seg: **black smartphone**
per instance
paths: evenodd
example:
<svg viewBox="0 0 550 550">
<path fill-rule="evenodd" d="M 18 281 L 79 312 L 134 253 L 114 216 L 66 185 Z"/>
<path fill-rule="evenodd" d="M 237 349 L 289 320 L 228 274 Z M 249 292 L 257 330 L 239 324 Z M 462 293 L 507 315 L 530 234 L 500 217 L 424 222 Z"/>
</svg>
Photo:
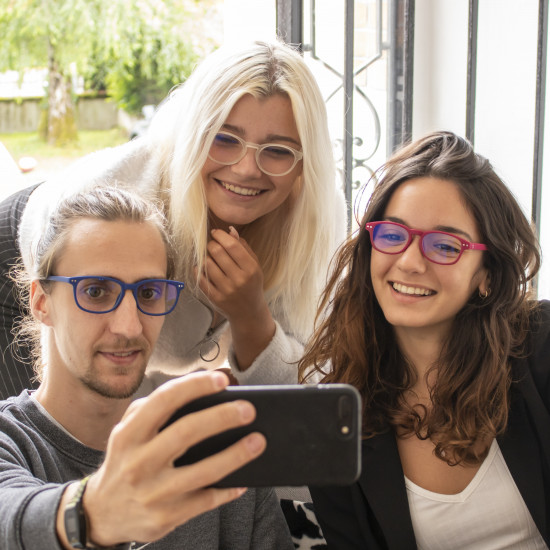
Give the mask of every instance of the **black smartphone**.
<svg viewBox="0 0 550 550">
<path fill-rule="evenodd" d="M 352 386 L 345 384 L 322 384 L 312 385 L 231 386 L 221 392 L 197 399 L 181 408 L 171 417 L 166 426 L 185 415 L 223 402 L 241 399 L 251 402 L 256 409 L 256 418 L 252 424 L 229 430 L 198 443 L 175 461 L 176 467 L 191 464 L 222 450 L 251 432 L 261 432 L 267 439 L 267 448 L 261 456 L 216 483 L 215 487 L 311 486 L 349 485 L 357 479 L 360 473 L 361 400 L 358 391 Z"/>
</svg>

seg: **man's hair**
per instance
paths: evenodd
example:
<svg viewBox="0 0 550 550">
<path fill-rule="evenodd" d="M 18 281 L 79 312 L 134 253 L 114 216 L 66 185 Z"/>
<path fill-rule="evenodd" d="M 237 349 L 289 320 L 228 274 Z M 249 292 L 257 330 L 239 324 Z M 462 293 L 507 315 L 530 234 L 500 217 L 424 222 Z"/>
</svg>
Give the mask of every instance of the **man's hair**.
<svg viewBox="0 0 550 550">
<path fill-rule="evenodd" d="M 17 287 L 21 302 L 28 311 L 15 330 L 15 346 L 25 346 L 30 348 L 36 375 L 39 380 L 42 374 L 41 323 L 35 319 L 30 312 L 30 283 L 37 279 L 47 292 L 46 278 L 54 274 L 58 260 L 62 255 L 74 223 L 82 219 L 93 219 L 111 222 L 124 221 L 136 223 L 149 224 L 157 228 L 166 247 L 167 261 L 167 279 L 174 276 L 174 249 L 167 231 L 165 217 L 157 205 L 128 190 L 112 186 L 100 186 L 91 190 L 77 193 L 63 199 L 52 213 L 45 231 L 34 251 L 30 271 L 19 263 L 10 273 Z"/>
<path fill-rule="evenodd" d="M 341 235 L 345 230 L 345 213 L 334 213 L 339 204 L 344 205 L 336 178 L 333 152 L 328 130 L 326 107 L 315 78 L 302 57 L 295 49 L 279 41 L 265 42 L 258 41 L 238 48 L 223 47 L 212 53 L 198 66 L 185 83 L 173 91 L 157 112 L 146 136 L 162 170 L 162 197 L 169 205 L 166 209 L 178 248 L 178 273 L 185 281 L 194 279 L 189 276 L 196 265 L 199 277 L 207 256 L 208 226 L 208 208 L 201 174 L 211 143 L 239 99 L 248 94 L 259 100 L 277 95 L 289 97 L 303 152 L 303 170 L 286 201 L 274 211 L 249 224 L 241 233 L 256 253 L 264 274 L 264 285 L 272 312 L 287 320 L 294 333 L 305 338 L 312 330 L 317 301 L 326 281 L 326 272 L 331 256 L 341 237 L 335 218 L 341 217 Z"/>
<path fill-rule="evenodd" d="M 502 432 L 508 420 L 509 392 L 512 376 L 510 358 L 522 355 L 530 316 L 536 302 L 530 300 L 530 283 L 540 267 L 540 252 L 536 236 L 513 195 L 495 172 L 489 161 L 476 153 L 468 141 L 449 132 L 435 132 L 401 149 L 379 170 L 378 179 L 356 236 L 341 247 L 336 260 L 336 268 L 323 296 L 322 307 L 330 306 L 330 314 L 322 320 L 299 366 L 301 379 L 316 371 L 326 374 L 324 382 L 347 382 L 358 388 L 363 398 L 363 420 L 365 435 L 369 437 L 393 427 L 423 438 L 430 437 L 436 444 L 436 455 L 447 460 L 476 463 L 482 459 L 475 444 Z M 430 177 L 450 181 L 456 185 L 464 204 L 473 217 L 487 251 L 483 252 L 483 262 L 488 274 L 489 296 L 481 297 L 476 289 L 455 319 L 439 359 L 432 368 L 437 370 L 436 382 L 431 389 L 433 408 L 429 411 L 411 407 L 402 397 L 416 382 L 416 372 L 399 350 L 392 326 L 387 322 L 375 296 L 370 271 L 372 246 L 365 223 L 381 220 L 392 195 L 403 182 L 419 177 Z"/>
</svg>

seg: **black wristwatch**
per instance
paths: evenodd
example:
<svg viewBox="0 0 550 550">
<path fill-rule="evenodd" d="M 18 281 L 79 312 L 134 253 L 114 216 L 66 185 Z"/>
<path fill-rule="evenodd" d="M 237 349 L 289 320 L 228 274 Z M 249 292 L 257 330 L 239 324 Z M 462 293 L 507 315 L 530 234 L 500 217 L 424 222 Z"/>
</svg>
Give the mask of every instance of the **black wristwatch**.
<svg viewBox="0 0 550 550">
<path fill-rule="evenodd" d="M 67 504 L 64 513 L 64 523 L 66 535 L 69 543 L 72 548 L 81 549 L 96 549 L 109 548 L 113 550 L 130 550 L 133 543 L 125 543 L 114 546 L 106 547 L 97 546 L 91 543 L 88 539 L 88 530 L 87 519 L 83 505 L 83 497 L 90 475 L 81 480 L 78 488 L 75 494 Z"/>
</svg>

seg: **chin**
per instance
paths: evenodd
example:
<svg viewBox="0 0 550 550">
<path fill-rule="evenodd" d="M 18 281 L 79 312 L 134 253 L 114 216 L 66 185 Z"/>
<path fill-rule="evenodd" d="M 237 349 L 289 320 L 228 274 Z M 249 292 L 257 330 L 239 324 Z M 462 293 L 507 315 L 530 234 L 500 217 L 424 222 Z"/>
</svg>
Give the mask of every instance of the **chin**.
<svg viewBox="0 0 550 550">
<path fill-rule="evenodd" d="M 127 380 L 115 380 L 111 382 L 108 382 L 96 380 L 85 380 L 84 383 L 89 389 L 101 396 L 110 399 L 127 399 L 133 396 L 139 388 L 143 380 L 144 376 L 143 375 L 137 379 Z"/>
</svg>

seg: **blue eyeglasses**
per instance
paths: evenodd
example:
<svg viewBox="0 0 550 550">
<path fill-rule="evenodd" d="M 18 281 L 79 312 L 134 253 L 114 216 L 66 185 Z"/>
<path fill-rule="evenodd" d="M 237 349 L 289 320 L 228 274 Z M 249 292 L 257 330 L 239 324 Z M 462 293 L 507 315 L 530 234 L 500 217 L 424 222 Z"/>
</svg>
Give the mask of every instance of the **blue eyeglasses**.
<svg viewBox="0 0 550 550">
<path fill-rule="evenodd" d="M 87 312 L 97 314 L 107 313 L 116 309 L 122 301 L 127 290 L 131 290 L 136 302 L 137 307 L 142 313 L 153 316 L 162 316 L 171 312 L 175 307 L 178 301 L 180 293 L 184 286 L 183 282 L 164 279 L 148 279 L 132 283 L 127 283 L 115 278 L 104 276 L 83 276 L 75 277 L 51 276 L 44 280 L 49 281 L 64 282 L 73 285 L 75 303 L 78 307 Z"/>
<path fill-rule="evenodd" d="M 405 251 L 410 245 L 415 235 L 420 236 L 419 245 L 422 255 L 431 262 L 442 265 L 451 265 L 458 262 L 464 250 L 479 250 L 486 251 L 487 247 L 483 244 L 470 242 L 454 234 L 438 231 L 423 231 L 409 228 L 399 223 L 386 221 L 367 222 L 366 228 L 369 232 L 373 248 L 380 252 L 387 254 L 399 254 Z"/>
</svg>

